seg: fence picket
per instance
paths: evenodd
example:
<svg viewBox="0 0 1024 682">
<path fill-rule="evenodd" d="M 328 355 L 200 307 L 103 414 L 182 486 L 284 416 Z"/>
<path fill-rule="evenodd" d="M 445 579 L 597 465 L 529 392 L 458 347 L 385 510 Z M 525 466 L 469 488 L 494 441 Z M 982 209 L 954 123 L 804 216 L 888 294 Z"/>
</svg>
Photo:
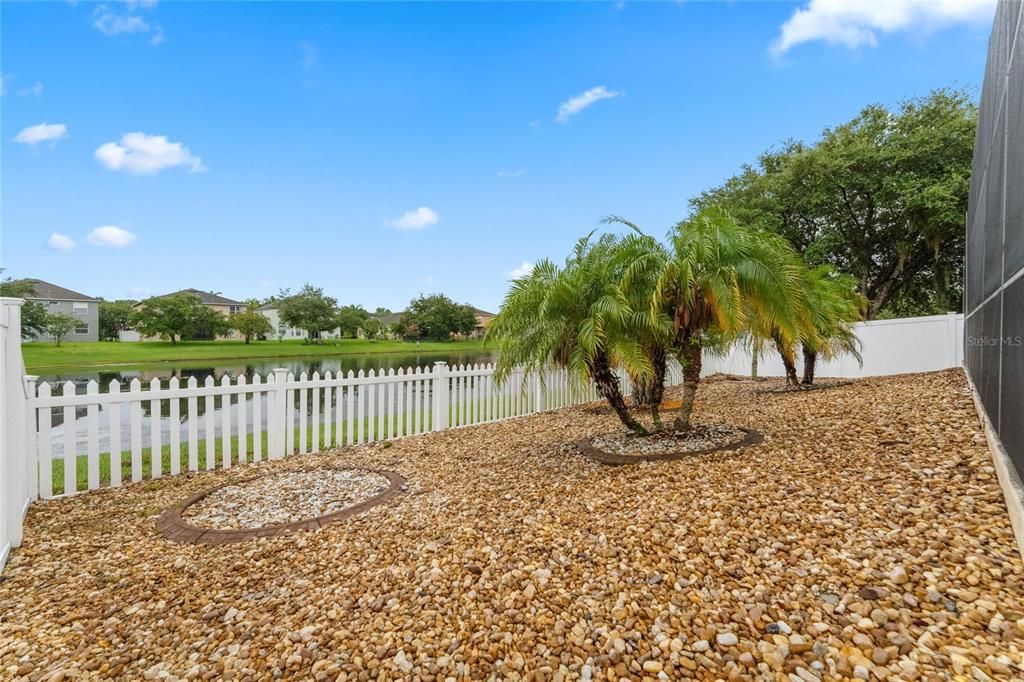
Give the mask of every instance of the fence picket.
<svg viewBox="0 0 1024 682">
<path fill-rule="evenodd" d="M 221 457 L 223 468 L 230 468 L 232 464 L 231 431 L 231 398 L 230 394 L 222 393 L 221 398 L 221 446 L 222 450 Z M 223 375 L 221 379 L 221 387 L 230 387 L 230 380 L 227 375 Z"/>
<path fill-rule="evenodd" d="M 204 387 L 207 393 L 204 399 L 204 425 L 205 447 L 205 464 L 207 470 L 212 470 L 216 465 L 215 429 L 216 397 L 213 393 L 215 384 L 213 376 L 207 376 L 204 382 Z"/>
<path fill-rule="evenodd" d="M 197 398 L 194 393 L 190 393 L 187 399 L 188 444 L 188 467 L 190 471 L 198 471 L 198 419 Z M 187 379 L 187 388 L 190 392 L 194 392 L 197 387 L 197 381 L 194 376 Z"/>
<path fill-rule="evenodd" d="M 72 493 L 76 491 L 77 448 L 77 440 L 75 432 L 76 407 L 66 405 L 63 409 L 63 430 L 64 494 Z M 62 396 L 74 395 L 76 391 L 73 383 L 69 381 L 62 386 Z"/>
<path fill-rule="evenodd" d="M 87 481 L 89 490 L 98 488 L 100 484 L 99 457 L 99 403 L 92 403 L 87 406 Z M 90 380 L 87 385 L 86 394 L 95 396 L 99 394 L 97 381 Z"/>
<path fill-rule="evenodd" d="M 355 385 L 351 382 L 346 391 L 346 428 L 347 432 L 346 445 L 353 445 L 354 430 L 355 426 L 353 416 L 355 393 Z M 352 380 L 354 377 L 352 370 L 347 373 L 347 379 Z"/>
<path fill-rule="evenodd" d="M 304 387 L 298 388 L 299 394 L 299 454 L 306 454 L 308 441 L 307 435 L 308 423 L 307 409 L 308 405 L 308 389 Z M 302 372 L 299 377 L 299 381 L 305 383 L 308 379 L 306 372 Z"/>
<path fill-rule="evenodd" d="M 254 390 L 252 394 L 253 452 L 253 462 L 259 462 L 262 458 L 262 442 L 263 438 L 262 417 L 262 405 L 264 392 L 261 388 L 262 384 L 262 380 L 260 374 L 254 374 L 253 379 Z"/>
<path fill-rule="evenodd" d="M 294 453 L 294 389 L 286 389 L 285 394 L 285 421 L 284 425 L 285 431 L 286 453 L 289 455 Z M 289 372 L 287 376 L 287 383 L 294 383 L 294 374 Z"/>
<path fill-rule="evenodd" d="M 47 407 L 39 409 L 39 436 L 37 440 L 38 450 L 38 462 L 40 489 L 40 496 L 47 499 L 53 497 L 52 432 L 52 407 Z M 39 387 L 38 395 L 42 399 L 47 399 L 51 397 L 51 385 L 47 382 L 43 382 Z"/>
<path fill-rule="evenodd" d="M 326 371 L 324 378 L 325 384 L 323 394 L 323 448 L 328 451 L 332 446 L 332 388 L 331 384 L 332 376 L 332 372 Z"/>
<path fill-rule="evenodd" d="M 247 393 L 239 393 L 237 397 L 238 426 L 237 431 L 237 461 L 240 463 L 248 462 L 247 425 L 246 427 L 247 417 L 246 411 L 247 405 Z M 240 375 L 236 381 L 237 386 L 242 387 L 246 386 L 246 376 Z"/>
<path fill-rule="evenodd" d="M 181 469 L 180 450 L 180 406 L 178 398 L 171 398 L 169 401 L 169 438 L 170 460 L 170 475 L 178 475 Z M 178 377 L 172 377 L 169 382 L 169 390 L 176 390 L 181 386 Z"/>
<path fill-rule="evenodd" d="M 312 380 L 314 383 L 311 400 L 312 404 L 311 435 L 311 452 L 315 453 L 319 452 L 320 434 L 320 393 L 318 385 L 320 378 L 319 371 L 314 371 L 312 375 Z"/>
<path fill-rule="evenodd" d="M 129 386 L 129 393 L 133 395 L 133 400 L 129 403 L 130 417 L 131 462 L 132 482 L 142 481 L 142 423 L 143 413 L 142 404 L 139 398 L 142 392 L 141 383 L 138 379 L 133 379 Z"/>
<path fill-rule="evenodd" d="M 122 478 L 121 472 L 122 464 L 121 427 L 121 402 L 112 401 L 108 406 L 109 426 L 109 454 L 110 486 L 115 487 L 121 486 Z M 115 379 L 110 382 L 108 389 L 108 395 L 115 396 L 120 393 L 120 382 Z"/>
<path fill-rule="evenodd" d="M 365 419 L 364 410 L 368 409 L 363 405 L 366 401 L 366 385 L 361 381 L 364 377 L 364 371 L 360 369 L 358 375 L 359 381 L 356 389 L 357 393 L 356 397 L 357 427 L 357 444 L 366 443 L 364 430 L 365 428 Z"/>
</svg>

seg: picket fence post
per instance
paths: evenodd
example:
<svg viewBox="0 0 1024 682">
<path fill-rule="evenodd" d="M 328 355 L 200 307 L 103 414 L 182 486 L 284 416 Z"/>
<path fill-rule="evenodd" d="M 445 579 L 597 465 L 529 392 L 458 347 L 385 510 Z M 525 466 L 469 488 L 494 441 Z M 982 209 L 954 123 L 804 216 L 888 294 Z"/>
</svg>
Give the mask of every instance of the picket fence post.
<svg viewBox="0 0 1024 682">
<path fill-rule="evenodd" d="M 446 361 L 435 361 L 431 379 L 433 400 L 432 415 L 432 431 L 440 431 L 448 429 L 449 406 L 450 400 L 449 371 Z"/>
<path fill-rule="evenodd" d="M 268 459 L 280 459 L 285 456 L 286 444 L 285 429 L 287 410 L 286 397 L 286 386 L 288 370 L 284 368 L 274 368 L 274 388 L 273 392 L 274 398 L 272 404 L 268 404 Z"/>
<path fill-rule="evenodd" d="M 31 501 L 39 499 L 38 476 L 38 470 L 37 417 L 35 409 L 25 409 L 25 431 L 26 447 L 24 453 L 26 472 L 27 498 Z M 25 394 L 28 399 L 36 398 L 37 392 L 38 376 L 32 375 L 24 376 Z"/>
</svg>

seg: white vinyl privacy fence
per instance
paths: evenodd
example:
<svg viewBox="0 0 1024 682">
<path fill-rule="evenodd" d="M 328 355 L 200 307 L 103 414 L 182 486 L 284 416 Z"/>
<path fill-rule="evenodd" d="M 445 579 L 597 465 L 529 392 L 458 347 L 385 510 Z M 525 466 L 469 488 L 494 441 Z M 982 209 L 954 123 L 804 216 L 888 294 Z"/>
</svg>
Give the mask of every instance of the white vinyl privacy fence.
<svg viewBox="0 0 1024 682">
<path fill-rule="evenodd" d="M 818 358 L 815 374 L 820 377 L 841 377 L 852 378 L 932 371 L 962 366 L 964 343 L 964 315 L 951 313 L 944 315 L 867 321 L 854 324 L 854 330 L 862 345 L 861 352 L 863 365 L 850 355 L 843 355 L 833 359 Z M 736 345 L 723 357 L 705 354 L 703 358 L 702 375 L 720 373 L 750 376 L 752 356 L 749 350 Z M 763 376 L 786 376 L 782 361 L 769 344 L 758 365 L 758 375 Z M 802 361 L 798 353 L 797 362 L 798 368 Z"/>
<path fill-rule="evenodd" d="M 20 544 L 22 536 L 22 523 L 29 504 L 35 497 L 35 481 L 31 478 L 33 472 L 29 423 L 35 418 L 27 409 L 27 388 L 24 380 L 25 370 L 21 353 L 21 299 L 0 298 L 0 361 L 2 365 L 0 380 L 0 570 L 4 566 L 12 548 Z"/>
</svg>

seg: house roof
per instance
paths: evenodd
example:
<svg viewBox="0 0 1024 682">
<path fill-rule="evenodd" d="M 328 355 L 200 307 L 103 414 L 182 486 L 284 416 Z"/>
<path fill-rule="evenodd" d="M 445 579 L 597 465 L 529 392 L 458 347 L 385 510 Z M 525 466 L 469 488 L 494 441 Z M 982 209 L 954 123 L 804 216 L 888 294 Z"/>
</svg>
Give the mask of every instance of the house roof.
<svg viewBox="0 0 1024 682">
<path fill-rule="evenodd" d="M 269 302 L 258 307 L 257 310 L 260 311 L 268 311 L 277 309 L 278 305 L 276 302 Z"/>
<path fill-rule="evenodd" d="M 402 311 L 380 316 L 372 315 L 370 316 L 379 320 L 382 324 L 389 325 L 399 321 L 401 316 L 405 314 L 405 311 Z"/>
<path fill-rule="evenodd" d="M 477 308 L 473 308 L 475 314 L 477 315 L 489 317 L 494 317 L 496 314 Z"/>
<path fill-rule="evenodd" d="M 243 305 L 242 302 L 227 298 L 216 293 L 204 291 L 192 288 L 189 288 L 167 294 L 160 297 L 166 297 L 184 294 L 196 295 L 204 305 Z"/>
<path fill-rule="evenodd" d="M 54 300 L 87 301 L 97 301 L 98 299 L 74 291 L 39 279 L 27 279 L 26 281 L 32 284 L 36 294 L 27 298 L 39 300 L 43 299 Z"/>
</svg>

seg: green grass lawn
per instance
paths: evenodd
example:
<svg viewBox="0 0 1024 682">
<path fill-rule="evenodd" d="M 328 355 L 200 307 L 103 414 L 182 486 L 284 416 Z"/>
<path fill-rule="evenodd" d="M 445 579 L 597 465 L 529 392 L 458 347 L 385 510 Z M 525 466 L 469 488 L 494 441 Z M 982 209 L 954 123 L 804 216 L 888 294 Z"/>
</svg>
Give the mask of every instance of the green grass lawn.
<svg viewBox="0 0 1024 682">
<path fill-rule="evenodd" d="M 173 344 L 166 342 L 139 342 L 133 343 L 107 342 L 85 343 L 65 342 L 59 347 L 48 341 L 22 344 L 23 355 L 28 371 L 70 368 L 94 368 L 98 366 L 132 365 L 201 360 L 224 360 L 379 354 L 480 351 L 485 349 L 481 340 L 454 341 L 424 341 L 419 343 L 390 340 L 341 339 L 328 341 L 323 344 L 305 344 L 298 340 L 276 341 L 255 341 L 249 344 L 239 341 L 190 341 Z"/>
</svg>

